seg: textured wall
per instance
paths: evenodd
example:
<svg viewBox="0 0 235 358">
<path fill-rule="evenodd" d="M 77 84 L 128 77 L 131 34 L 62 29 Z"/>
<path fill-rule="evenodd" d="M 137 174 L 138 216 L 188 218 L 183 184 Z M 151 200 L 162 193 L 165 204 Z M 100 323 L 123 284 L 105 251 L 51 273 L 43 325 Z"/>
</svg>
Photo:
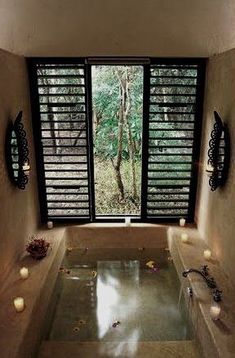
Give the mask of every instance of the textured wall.
<svg viewBox="0 0 235 358">
<path fill-rule="evenodd" d="M 124 56 L 202 56 L 206 57 L 235 47 L 235 34 L 234 30 L 235 16 L 235 0 L 141 0 L 49 0 L 0 0 L 0 47 L 27 56 L 113 56 L 117 55 Z"/>
<path fill-rule="evenodd" d="M 31 126 L 31 121 L 28 84 L 26 66 L 24 58 L 13 55 L 4 51 L 0 51 L 0 204 L 1 202 L 0 214 L 0 284 L 3 278 L 10 270 L 24 250 L 25 242 L 32 233 L 34 233 L 37 225 L 36 221 L 38 216 L 38 202 L 36 184 L 35 164 L 34 161 Z M 29 144 L 30 156 L 30 163 L 32 167 L 29 183 L 25 191 L 19 190 L 10 183 L 6 169 L 5 156 L 5 138 L 7 123 L 15 118 L 19 110 L 23 110 L 23 123 L 25 127 Z"/>
<path fill-rule="evenodd" d="M 203 137 L 202 148 L 201 165 L 200 188 L 198 192 L 197 219 L 200 232 L 219 260 L 227 272 L 235 283 L 234 271 L 235 273 L 235 246 L 234 242 L 235 238 L 235 169 L 234 163 L 235 159 L 235 149 L 234 145 L 235 141 L 235 49 L 211 58 L 208 64 L 206 91 L 205 97 Z M 231 138 L 231 160 L 229 177 L 225 187 L 217 189 L 215 192 L 211 192 L 208 183 L 208 176 L 206 175 L 204 166 L 207 159 L 208 142 L 210 137 L 210 133 L 213 127 L 214 121 L 213 111 L 216 110 L 228 125 Z"/>
</svg>

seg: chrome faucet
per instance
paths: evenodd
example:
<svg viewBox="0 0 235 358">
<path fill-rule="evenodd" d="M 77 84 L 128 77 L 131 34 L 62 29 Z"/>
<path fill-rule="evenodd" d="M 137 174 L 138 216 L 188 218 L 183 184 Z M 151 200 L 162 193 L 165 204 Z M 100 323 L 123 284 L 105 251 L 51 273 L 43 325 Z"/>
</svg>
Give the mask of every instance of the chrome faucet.
<svg viewBox="0 0 235 358">
<path fill-rule="evenodd" d="M 218 302 L 221 301 L 222 291 L 219 290 L 215 281 L 214 278 L 209 276 L 209 270 L 207 265 L 203 265 L 200 270 L 191 268 L 182 272 L 183 277 L 187 277 L 189 273 L 196 273 L 202 276 L 204 280 L 209 288 L 213 289 L 213 291 L 212 293 L 214 301 Z"/>
</svg>

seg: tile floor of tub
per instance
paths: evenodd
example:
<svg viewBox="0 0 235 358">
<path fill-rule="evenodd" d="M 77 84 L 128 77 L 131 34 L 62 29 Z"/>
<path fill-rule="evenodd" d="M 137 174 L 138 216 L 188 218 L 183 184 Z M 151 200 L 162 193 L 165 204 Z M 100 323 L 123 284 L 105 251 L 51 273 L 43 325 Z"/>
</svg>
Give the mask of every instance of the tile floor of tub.
<svg viewBox="0 0 235 358">
<path fill-rule="evenodd" d="M 55 341 L 75 341 L 82 342 L 87 341 L 109 342 L 166 341 L 187 340 L 192 338 L 190 326 L 186 318 L 186 311 L 182 307 L 182 300 L 179 308 L 178 301 L 180 287 L 178 277 L 172 262 L 168 261 L 169 254 L 166 250 L 152 249 L 139 250 L 135 249 L 119 249 L 113 250 L 85 249 L 68 251 L 62 265 L 63 271 L 59 273 L 58 284 L 60 292 L 47 339 Z M 145 266 L 148 260 L 154 260 L 159 268 L 158 272 L 154 272 Z M 112 327 L 115 321 L 121 322 L 116 327 Z"/>
</svg>

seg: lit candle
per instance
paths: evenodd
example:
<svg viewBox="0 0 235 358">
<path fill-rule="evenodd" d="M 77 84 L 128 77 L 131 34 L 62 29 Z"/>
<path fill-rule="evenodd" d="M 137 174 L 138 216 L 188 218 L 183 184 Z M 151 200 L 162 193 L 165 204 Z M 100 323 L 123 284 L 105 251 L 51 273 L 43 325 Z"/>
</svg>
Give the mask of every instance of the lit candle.
<svg viewBox="0 0 235 358">
<path fill-rule="evenodd" d="M 53 222 L 52 221 L 48 221 L 47 224 L 48 229 L 52 229 L 53 227 Z"/>
<path fill-rule="evenodd" d="M 206 167 L 206 172 L 211 173 L 214 171 L 214 167 L 210 164 L 207 164 Z"/>
<path fill-rule="evenodd" d="M 125 225 L 127 226 L 131 226 L 131 218 L 129 217 L 125 217 Z"/>
<path fill-rule="evenodd" d="M 180 218 L 179 223 L 180 226 L 183 227 L 185 226 L 186 220 L 184 218 Z"/>
<path fill-rule="evenodd" d="M 206 260 L 210 260 L 212 254 L 210 250 L 205 250 L 203 253 L 203 255 Z"/>
<path fill-rule="evenodd" d="M 182 233 L 181 236 L 181 241 L 185 243 L 188 242 L 188 234 L 186 233 Z"/>
<path fill-rule="evenodd" d="M 25 174 L 28 175 L 29 175 L 30 166 L 28 162 L 26 162 L 24 163 L 22 168 Z"/>
<path fill-rule="evenodd" d="M 29 269 L 25 267 L 22 267 L 20 270 L 20 275 L 22 279 L 27 279 L 29 276 Z"/>
<path fill-rule="evenodd" d="M 15 309 L 17 312 L 21 312 L 23 311 L 25 307 L 24 300 L 22 297 L 18 297 L 14 299 L 14 305 Z"/>
<path fill-rule="evenodd" d="M 211 306 L 210 309 L 210 315 L 213 320 L 218 320 L 220 315 L 221 309 L 222 308 L 218 305 L 215 304 Z"/>
</svg>

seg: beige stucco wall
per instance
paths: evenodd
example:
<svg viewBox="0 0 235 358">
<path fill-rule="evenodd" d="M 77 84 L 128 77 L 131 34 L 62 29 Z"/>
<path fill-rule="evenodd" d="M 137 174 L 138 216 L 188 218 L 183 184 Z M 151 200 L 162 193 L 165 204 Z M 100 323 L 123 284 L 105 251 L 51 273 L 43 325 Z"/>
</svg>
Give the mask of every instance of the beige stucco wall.
<svg viewBox="0 0 235 358">
<path fill-rule="evenodd" d="M 0 282 L 9 272 L 14 264 L 22 254 L 25 248 L 25 243 L 28 239 L 35 231 L 37 227 L 38 213 L 38 203 L 36 183 L 36 176 L 35 163 L 33 149 L 29 93 L 26 63 L 23 57 L 16 56 L 1 50 L 0 51 L 0 205 L 0 268 Z M 20 190 L 12 185 L 8 178 L 5 159 L 5 139 L 7 123 L 15 118 L 19 111 L 23 109 L 23 123 L 25 127 L 29 144 L 31 170 L 29 183 L 25 190 Z"/>
<path fill-rule="evenodd" d="M 235 140 L 235 49 L 214 57 L 209 60 L 207 74 L 204 111 L 204 122 L 202 148 L 202 153 L 200 165 L 200 184 L 198 192 L 197 218 L 199 231 L 212 250 L 214 254 L 221 263 L 225 270 L 231 277 L 235 283 L 234 271 L 235 273 L 235 168 L 234 164 L 235 156 L 235 150 L 234 146 Z M 224 188 L 218 188 L 215 192 L 211 192 L 208 183 L 208 177 L 205 171 L 205 164 L 207 160 L 208 143 L 214 122 L 213 110 L 218 112 L 222 118 L 228 125 L 231 138 L 231 158 L 230 171 L 227 183 Z"/>
<path fill-rule="evenodd" d="M 10 51 L 28 56 L 158 56 L 192 56 L 196 57 L 200 56 L 207 57 L 235 47 L 235 4 L 234 0 L 115 0 L 24 0 L 0 0 L 0 47 Z"/>
</svg>

